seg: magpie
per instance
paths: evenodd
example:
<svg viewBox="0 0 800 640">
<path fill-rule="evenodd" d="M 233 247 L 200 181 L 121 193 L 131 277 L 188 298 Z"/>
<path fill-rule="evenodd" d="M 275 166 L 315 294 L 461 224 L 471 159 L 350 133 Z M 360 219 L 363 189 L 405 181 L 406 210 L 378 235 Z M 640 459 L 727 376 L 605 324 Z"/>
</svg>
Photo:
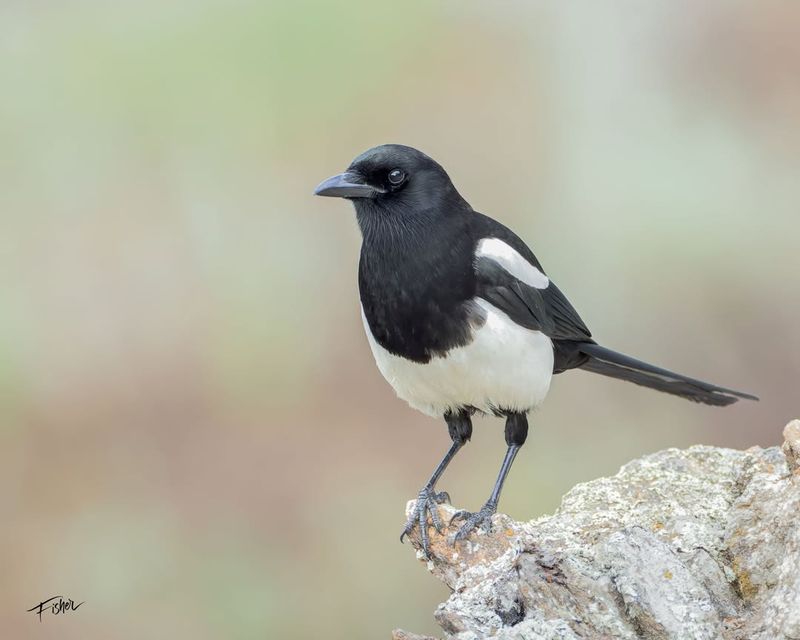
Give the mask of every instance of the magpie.
<svg viewBox="0 0 800 640">
<path fill-rule="evenodd" d="M 459 511 L 452 518 L 464 520 L 453 540 L 461 540 L 477 527 L 488 528 L 513 461 L 528 436 L 528 414 L 545 400 L 553 375 L 575 368 L 611 377 L 705 404 L 719 406 L 757 397 L 678 374 L 605 348 L 594 340 L 589 329 L 525 243 L 502 223 L 473 210 L 453 185 L 443 167 L 422 152 L 408 146 L 389 144 L 371 148 L 357 157 L 344 173 L 326 179 L 314 190 L 316 195 L 346 198 L 353 203 L 362 238 L 358 275 L 362 321 L 378 368 L 400 398 L 419 411 L 444 420 L 453 443 L 419 493 L 414 512 L 405 525 L 400 541 L 418 525 L 424 554 L 429 557 L 428 516 L 439 534 L 444 530 L 436 505 L 450 498 L 446 492 L 436 492 L 436 482 L 472 434 L 472 417 L 476 412 L 505 418 L 506 453 L 489 498 L 478 512 Z"/>
</svg>

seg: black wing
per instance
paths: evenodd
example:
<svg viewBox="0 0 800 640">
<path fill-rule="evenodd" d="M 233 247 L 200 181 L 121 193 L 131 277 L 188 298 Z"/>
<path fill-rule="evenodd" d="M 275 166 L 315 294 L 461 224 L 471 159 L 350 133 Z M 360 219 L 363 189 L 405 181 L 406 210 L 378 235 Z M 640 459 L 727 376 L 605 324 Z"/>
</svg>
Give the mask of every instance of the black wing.
<svg viewBox="0 0 800 640">
<path fill-rule="evenodd" d="M 527 328 L 540 331 L 554 340 L 591 341 L 591 333 L 576 311 L 554 283 L 550 282 L 546 288 L 540 289 L 529 285 L 517 279 L 491 258 L 481 257 L 475 261 L 475 270 L 477 281 L 476 295 L 503 311 L 516 323 Z"/>
<path fill-rule="evenodd" d="M 476 294 L 507 314 L 512 320 L 523 327 L 540 331 L 552 339 L 554 351 L 554 374 L 580 366 L 589 359 L 579 349 L 580 344 L 593 343 L 590 331 L 561 291 L 550 281 L 546 288 L 539 289 L 522 282 L 489 257 L 480 257 L 475 260 Z M 542 267 L 528 246 L 512 231 L 492 218 L 476 212 L 471 216 L 471 232 L 476 247 L 483 238 L 497 238 L 510 246 L 531 265 L 544 274 Z"/>
</svg>

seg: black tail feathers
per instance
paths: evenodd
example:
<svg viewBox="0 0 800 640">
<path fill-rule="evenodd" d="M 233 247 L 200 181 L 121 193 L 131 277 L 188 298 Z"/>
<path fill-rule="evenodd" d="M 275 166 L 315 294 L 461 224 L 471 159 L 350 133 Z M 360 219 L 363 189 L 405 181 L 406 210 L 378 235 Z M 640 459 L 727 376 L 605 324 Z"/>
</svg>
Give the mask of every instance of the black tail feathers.
<svg viewBox="0 0 800 640">
<path fill-rule="evenodd" d="M 715 406 L 727 406 L 741 399 L 758 400 L 757 396 L 721 387 L 660 368 L 592 343 L 581 343 L 578 350 L 589 358 L 578 366 L 582 369 L 610 377 L 628 381 L 640 385 L 685 398 L 689 400 Z"/>
</svg>

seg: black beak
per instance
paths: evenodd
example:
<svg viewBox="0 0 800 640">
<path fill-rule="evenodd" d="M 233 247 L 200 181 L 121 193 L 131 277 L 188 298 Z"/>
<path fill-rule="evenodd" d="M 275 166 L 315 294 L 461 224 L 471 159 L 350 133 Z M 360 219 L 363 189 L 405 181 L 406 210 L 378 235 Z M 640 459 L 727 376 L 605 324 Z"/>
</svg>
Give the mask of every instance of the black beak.
<svg viewBox="0 0 800 640">
<path fill-rule="evenodd" d="M 364 183 L 363 178 L 353 173 L 346 172 L 341 174 L 330 177 L 318 185 L 314 191 L 315 195 L 332 197 L 355 198 L 370 197 L 375 194 L 375 189 Z"/>
</svg>

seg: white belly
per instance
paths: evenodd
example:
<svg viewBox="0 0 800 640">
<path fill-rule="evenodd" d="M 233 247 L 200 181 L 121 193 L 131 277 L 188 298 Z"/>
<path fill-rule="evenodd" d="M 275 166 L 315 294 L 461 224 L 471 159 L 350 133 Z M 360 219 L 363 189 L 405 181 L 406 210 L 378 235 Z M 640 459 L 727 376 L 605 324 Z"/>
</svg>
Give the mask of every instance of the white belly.
<svg viewBox="0 0 800 640">
<path fill-rule="evenodd" d="M 548 392 L 552 376 L 554 354 L 551 340 L 541 332 L 527 329 L 516 324 L 503 312 L 482 299 L 475 300 L 487 313 L 485 324 L 473 331 L 473 340 L 467 345 L 450 350 L 445 357 L 435 357 L 425 364 L 416 363 L 390 353 L 375 341 L 362 310 L 362 315 L 368 339 L 378 368 L 400 398 L 413 407 L 431 416 L 440 417 L 448 410 L 469 406 L 488 413 L 496 409 L 516 411 L 527 411 L 539 405 Z"/>
</svg>

